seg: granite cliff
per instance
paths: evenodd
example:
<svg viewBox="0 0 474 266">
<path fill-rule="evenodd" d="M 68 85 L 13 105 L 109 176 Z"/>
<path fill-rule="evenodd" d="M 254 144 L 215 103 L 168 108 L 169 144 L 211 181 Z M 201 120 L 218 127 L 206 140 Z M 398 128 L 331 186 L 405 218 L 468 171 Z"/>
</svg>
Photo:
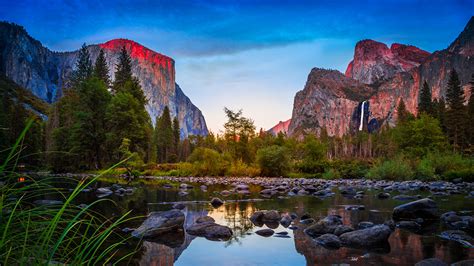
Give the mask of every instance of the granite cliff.
<svg viewBox="0 0 474 266">
<path fill-rule="evenodd" d="M 292 116 L 288 131 L 290 135 L 298 136 L 305 133 L 314 133 L 319 134 L 324 127 L 331 136 L 339 136 L 361 130 L 370 132 L 385 124 L 392 126 L 397 122 L 396 108 L 400 100 L 403 99 L 409 112 L 417 115 L 418 94 L 425 79 L 431 88 L 434 99 L 445 97 L 448 77 L 452 68 L 457 71 L 467 99 L 470 94 L 469 83 L 471 76 L 474 72 L 474 17 L 471 17 L 465 28 L 452 44 L 446 49 L 431 54 L 413 46 L 398 44 L 392 44 L 389 49 L 385 44 L 370 40 L 361 41 L 356 46 L 353 60 L 348 65 L 345 75 L 335 70 L 329 70 L 314 68 L 310 73 L 304 89 L 298 92 L 295 97 Z"/>
<path fill-rule="evenodd" d="M 109 68 L 110 75 L 113 79 L 119 52 L 123 46 L 127 49 L 132 59 L 132 72 L 139 80 L 148 102 L 146 108 L 153 122 L 162 112 L 165 106 L 169 106 L 172 117 L 178 117 L 182 136 L 195 135 L 207 135 L 208 131 L 204 118 L 201 112 L 182 91 L 175 81 L 174 59 L 153 51 L 133 41 L 124 39 L 115 39 L 101 44 L 87 46 L 94 62 L 101 48 L 104 50 Z M 54 52 L 45 47 L 38 41 L 34 39 L 20 26 L 8 23 L 0 22 L 0 72 L 19 85 L 29 90 L 40 99 L 50 103 L 57 101 L 62 94 L 62 89 L 68 85 L 67 81 L 74 68 L 79 51 L 65 52 Z"/>
</svg>

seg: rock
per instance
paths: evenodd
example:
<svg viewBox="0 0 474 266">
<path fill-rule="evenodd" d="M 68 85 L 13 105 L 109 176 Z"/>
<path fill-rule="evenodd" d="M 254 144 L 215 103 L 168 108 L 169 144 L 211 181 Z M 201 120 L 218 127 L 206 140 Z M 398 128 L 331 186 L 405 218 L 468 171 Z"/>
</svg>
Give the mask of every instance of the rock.
<svg viewBox="0 0 474 266">
<path fill-rule="evenodd" d="M 100 188 L 99 188 L 95 191 L 99 194 L 110 194 L 114 193 L 108 188 L 102 187 Z"/>
<path fill-rule="evenodd" d="M 405 195 L 401 194 L 403 195 L 398 195 L 393 197 L 392 199 L 402 201 L 411 201 L 419 199 L 421 197 L 417 196 Z"/>
<path fill-rule="evenodd" d="M 305 220 L 306 219 L 313 218 L 308 214 L 307 213 L 303 214 L 300 218 L 300 220 Z"/>
<path fill-rule="evenodd" d="M 213 198 L 210 202 L 213 207 L 216 208 L 224 204 L 224 203 L 221 199 L 217 198 Z"/>
<path fill-rule="evenodd" d="M 319 221 L 305 229 L 305 233 L 312 237 L 317 237 L 315 236 L 326 234 L 328 233 L 333 234 L 335 230 L 338 225 L 342 225 L 342 219 L 340 216 L 336 215 L 330 215 Z"/>
<path fill-rule="evenodd" d="M 433 219 L 438 218 L 438 208 L 436 202 L 428 198 L 424 198 L 416 201 L 411 202 L 395 207 L 393 211 L 392 216 L 394 220 L 413 219 L 419 218 L 428 219 Z"/>
<path fill-rule="evenodd" d="M 182 210 L 187 206 L 182 203 L 176 203 L 172 205 L 173 210 L 174 209 Z"/>
<path fill-rule="evenodd" d="M 429 259 L 425 259 L 416 263 L 415 266 L 448 266 L 448 264 L 444 263 L 444 262 L 437 258 L 427 258 Z"/>
<path fill-rule="evenodd" d="M 271 210 L 269 211 L 265 211 L 263 215 L 262 220 L 264 222 L 279 222 L 281 219 L 281 217 L 277 210 Z"/>
<path fill-rule="evenodd" d="M 367 221 L 361 221 L 363 222 L 359 222 L 358 227 L 358 229 L 363 229 L 372 227 L 375 225 L 371 222 Z"/>
<path fill-rule="evenodd" d="M 177 230 L 182 228 L 185 220 L 185 216 L 181 211 L 173 209 L 173 210 L 162 212 L 152 212 L 142 224 L 136 229 L 132 232 L 132 236 L 139 238 L 151 238 L 170 231 Z"/>
<path fill-rule="evenodd" d="M 470 247 L 474 247 L 471 243 L 473 240 L 474 239 L 465 232 L 461 230 L 448 230 L 443 232 L 439 235 L 439 236 L 444 239 L 458 242 L 465 246 Z"/>
<path fill-rule="evenodd" d="M 277 235 L 288 235 L 288 232 L 284 231 L 275 233 Z"/>
<path fill-rule="evenodd" d="M 135 229 L 127 227 L 126 227 L 121 230 L 122 232 L 127 234 L 133 232 Z"/>
<path fill-rule="evenodd" d="M 207 186 L 205 185 L 201 185 L 200 188 L 202 191 L 206 191 L 207 190 Z"/>
<path fill-rule="evenodd" d="M 355 230 L 351 227 L 346 225 L 339 225 L 335 228 L 334 233 L 334 235 L 339 236 L 343 234 L 344 233 L 350 232 Z"/>
<path fill-rule="evenodd" d="M 224 190 L 220 192 L 221 195 L 225 197 L 229 196 L 231 193 L 229 191 L 225 190 Z"/>
<path fill-rule="evenodd" d="M 381 246 L 386 243 L 391 233 L 390 228 L 386 225 L 375 225 L 375 226 L 368 228 L 354 231 L 345 233 L 340 236 L 340 239 L 343 245 L 350 247 L 357 248 L 371 248 Z"/>
<path fill-rule="evenodd" d="M 252 223 L 258 226 L 262 226 L 263 224 L 262 217 L 263 219 L 264 211 L 257 211 L 253 213 L 249 219 L 253 222 Z"/>
<path fill-rule="evenodd" d="M 388 193 L 381 192 L 377 194 L 377 198 L 381 199 L 385 199 L 390 198 L 390 194 Z"/>
<path fill-rule="evenodd" d="M 238 184 L 236 187 L 237 190 L 249 190 L 249 186 L 245 184 Z"/>
<path fill-rule="evenodd" d="M 35 200 L 33 203 L 36 205 L 41 206 L 45 206 L 62 205 L 63 203 L 63 201 L 57 200 L 49 200 L 45 199 L 43 200 Z"/>
<path fill-rule="evenodd" d="M 200 236 L 210 240 L 227 240 L 231 238 L 233 234 L 232 230 L 229 227 L 220 225 L 213 222 L 206 222 L 202 223 L 197 223 L 186 229 L 186 232 L 191 235 Z"/>
<path fill-rule="evenodd" d="M 307 218 L 309 219 L 300 220 L 300 223 L 303 224 L 307 225 L 310 224 L 314 223 L 316 221 L 312 218 Z"/>
<path fill-rule="evenodd" d="M 347 206 L 345 209 L 349 211 L 355 211 L 364 210 L 365 208 L 365 206 L 361 205 L 349 205 L 351 206 Z"/>
<path fill-rule="evenodd" d="M 285 215 L 282 215 L 280 222 L 281 225 L 286 228 L 287 227 L 291 224 L 292 220 L 291 216 L 287 214 L 283 214 Z"/>
<path fill-rule="evenodd" d="M 213 218 L 209 216 L 204 216 L 202 217 L 198 217 L 200 218 L 196 219 L 196 223 L 202 223 L 211 222 L 215 222 L 214 218 Z"/>
<path fill-rule="evenodd" d="M 274 230 L 270 229 L 259 229 L 261 230 L 257 230 L 255 233 L 261 236 L 268 237 L 273 235 L 274 234 Z"/>
<path fill-rule="evenodd" d="M 453 264 L 450 265 L 452 266 L 470 266 L 474 265 L 474 259 L 467 259 L 469 260 L 465 260 L 453 263 Z"/>
<path fill-rule="evenodd" d="M 336 235 L 332 234 L 325 234 L 316 238 L 315 241 L 320 245 L 324 247 L 332 249 L 336 249 L 340 248 L 341 244 L 341 242 L 339 238 Z"/>
<path fill-rule="evenodd" d="M 396 226 L 400 228 L 405 229 L 411 231 L 415 231 L 415 232 L 421 229 L 421 225 L 418 223 L 414 221 L 400 221 Z"/>
</svg>

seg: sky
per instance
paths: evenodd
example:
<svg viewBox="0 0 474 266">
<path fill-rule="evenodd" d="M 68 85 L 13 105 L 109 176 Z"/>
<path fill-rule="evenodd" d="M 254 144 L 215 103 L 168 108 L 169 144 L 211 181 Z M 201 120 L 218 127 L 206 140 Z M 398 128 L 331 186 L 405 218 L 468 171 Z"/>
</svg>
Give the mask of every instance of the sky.
<svg viewBox="0 0 474 266">
<path fill-rule="evenodd" d="M 394 42 L 413 45 L 431 52 L 445 48 L 457 37 L 473 14 L 474 1 L 439 0 L 421 1 L 412 0 L 386 1 L 316 1 L 244 1 L 212 0 L 188 1 L 175 0 L 163 1 L 99 1 L 62 1 L 54 0 L 46 1 L 0 0 L 0 19 L 19 24 L 25 27 L 29 34 L 54 51 L 68 51 L 78 49 L 84 42 L 88 44 L 101 43 L 114 38 L 132 39 L 153 50 L 172 57 L 176 66 L 176 81 L 191 100 L 203 113 L 210 131 L 220 133 L 226 118 L 222 108 L 243 109 L 244 115 L 253 119 L 257 128 L 269 129 L 278 122 L 291 118 L 294 95 L 304 87 L 308 74 L 313 67 L 335 69 L 344 72 L 353 55 L 355 45 L 359 40 L 371 39 L 383 42 L 389 45 Z"/>
</svg>

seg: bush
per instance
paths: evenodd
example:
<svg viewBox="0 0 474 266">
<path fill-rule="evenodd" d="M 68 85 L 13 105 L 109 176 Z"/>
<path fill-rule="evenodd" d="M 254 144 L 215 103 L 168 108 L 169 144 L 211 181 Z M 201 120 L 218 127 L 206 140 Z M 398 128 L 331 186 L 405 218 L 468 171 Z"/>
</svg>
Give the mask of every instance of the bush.
<svg viewBox="0 0 474 266">
<path fill-rule="evenodd" d="M 326 147 L 317 139 L 311 135 L 307 135 L 303 143 L 301 143 L 297 149 L 302 151 L 299 157 L 300 161 L 296 165 L 296 166 L 300 172 L 307 173 L 315 174 L 320 173 L 324 173 L 327 166 L 326 155 Z"/>
<path fill-rule="evenodd" d="M 469 158 L 465 158 L 459 154 L 439 154 L 429 153 L 421 162 L 428 164 L 433 168 L 436 175 L 444 176 L 448 172 L 452 172 L 472 168 L 474 164 L 474 160 Z"/>
<path fill-rule="evenodd" d="M 260 149 L 257 152 L 257 161 L 259 165 L 261 170 L 261 174 L 264 176 L 281 176 L 285 174 L 289 169 L 289 161 L 286 148 L 276 145 Z"/>
<path fill-rule="evenodd" d="M 212 149 L 200 147 L 193 151 L 188 159 L 189 162 L 192 163 L 192 175 L 199 176 L 207 176 L 205 175 L 214 176 L 224 176 L 229 165 L 230 158 L 227 158 L 227 156 L 222 155 L 218 152 Z"/>
<path fill-rule="evenodd" d="M 338 179 L 342 177 L 340 172 L 332 168 L 331 168 L 322 175 L 322 178 L 325 179 L 329 180 Z"/>
<path fill-rule="evenodd" d="M 435 174 L 435 170 L 432 166 L 428 160 L 422 159 L 418 164 L 415 170 L 414 176 L 416 179 L 423 180 L 431 180 L 436 178 Z"/>
<path fill-rule="evenodd" d="M 237 177 L 240 176 L 247 176 L 254 177 L 259 175 L 260 171 L 258 167 L 250 165 L 245 164 L 242 160 L 238 160 L 231 163 L 231 164 L 229 168 L 226 173 L 229 176 Z"/>
<path fill-rule="evenodd" d="M 393 160 L 387 160 L 379 163 L 369 170 L 366 176 L 372 179 L 397 180 L 408 180 L 412 178 L 414 173 L 409 164 L 401 158 Z"/>
<path fill-rule="evenodd" d="M 448 171 L 444 174 L 444 178 L 447 180 L 452 181 L 452 180 L 461 178 L 463 181 L 470 182 L 474 182 L 474 168 L 472 167 L 470 168 L 469 168 L 458 170 L 452 170 Z"/>
<path fill-rule="evenodd" d="M 339 177 L 341 178 L 350 179 L 357 179 L 362 178 L 367 175 L 367 173 L 369 169 L 369 163 L 364 161 L 354 160 L 344 160 L 340 161 L 339 160 L 331 162 L 331 167 L 335 172 L 339 173 Z"/>
</svg>

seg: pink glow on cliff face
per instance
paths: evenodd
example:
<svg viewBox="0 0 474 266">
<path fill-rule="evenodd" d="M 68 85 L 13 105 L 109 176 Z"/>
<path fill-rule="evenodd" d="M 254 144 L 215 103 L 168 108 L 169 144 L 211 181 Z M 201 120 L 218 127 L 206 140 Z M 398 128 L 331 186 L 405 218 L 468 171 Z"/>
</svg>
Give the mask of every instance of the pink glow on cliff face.
<svg viewBox="0 0 474 266">
<path fill-rule="evenodd" d="M 143 61 L 160 66 L 165 69 L 170 70 L 174 69 L 174 60 L 171 58 L 153 51 L 133 41 L 125 39 L 115 39 L 99 45 L 102 49 L 115 51 L 119 51 L 124 46 L 130 54 L 132 59 L 138 59 L 139 61 Z"/>
</svg>

